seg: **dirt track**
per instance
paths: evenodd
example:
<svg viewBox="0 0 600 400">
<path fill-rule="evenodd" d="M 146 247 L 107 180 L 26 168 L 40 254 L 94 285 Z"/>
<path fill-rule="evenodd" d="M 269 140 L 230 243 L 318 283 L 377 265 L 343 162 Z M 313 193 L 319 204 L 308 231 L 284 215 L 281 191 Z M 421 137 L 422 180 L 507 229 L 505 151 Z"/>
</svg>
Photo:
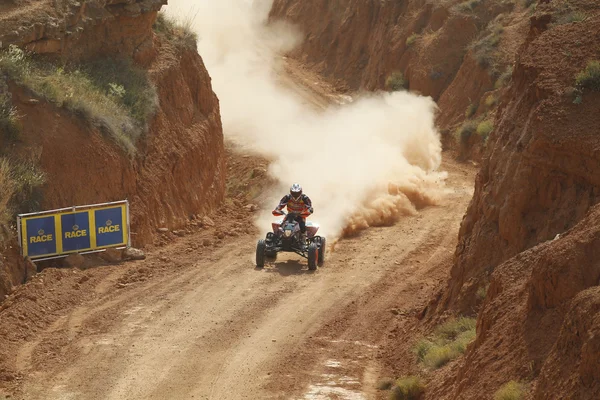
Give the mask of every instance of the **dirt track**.
<svg viewBox="0 0 600 400">
<path fill-rule="evenodd" d="M 19 344 L 15 365 L 24 378 L 18 385 L 17 399 L 209 399 L 324 398 L 357 399 L 378 397 L 375 384 L 381 372 L 378 360 L 379 347 L 387 338 L 390 318 L 409 320 L 423 308 L 438 283 L 445 277 L 455 246 L 459 225 L 472 193 L 474 168 L 446 160 L 442 167 L 449 172 L 447 187 L 451 190 L 440 206 L 428 208 L 392 227 L 370 229 L 358 237 L 339 242 L 324 266 L 315 273 L 308 273 L 305 261 L 295 256 L 283 256 L 262 271 L 252 268 L 256 236 L 251 233 L 225 238 L 222 245 L 200 251 L 188 244 L 202 241 L 206 233 L 199 232 L 151 253 L 146 261 L 91 271 L 93 293 L 39 334 L 33 335 L 28 342 Z M 233 219 L 233 215 L 224 215 L 221 224 Z"/>
</svg>

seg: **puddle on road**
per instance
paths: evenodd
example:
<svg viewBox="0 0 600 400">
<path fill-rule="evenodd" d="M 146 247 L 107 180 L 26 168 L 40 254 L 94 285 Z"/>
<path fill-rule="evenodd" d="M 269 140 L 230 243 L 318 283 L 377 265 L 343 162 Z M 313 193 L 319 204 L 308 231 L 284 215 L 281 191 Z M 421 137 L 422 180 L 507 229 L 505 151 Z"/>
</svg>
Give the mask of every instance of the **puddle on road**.
<svg viewBox="0 0 600 400">
<path fill-rule="evenodd" d="M 311 385 L 309 388 L 309 392 L 305 394 L 304 399 L 307 400 L 330 400 L 334 394 L 337 398 L 347 400 L 366 400 L 366 397 L 361 394 L 361 393 L 340 387 L 317 385 Z"/>
<path fill-rule="evenodd" d="M 341 340 L 329 340 L 330 343 L 341 343 L 354 344 L 354 345 L 366 347 L 370 349 L 378 349 L 379 347 L 380 346 L 373 345 L 359 341 Z"/>
<path fill-rule="evenodd" d="M 356 378 L 340 374 L 327 373 L 320 375 L 322 382 L 310 385 L 307 392 L 304 395 L 303 400 L 328 400 L 332 398 L 343 400 L 366 400 L 366 397 L 360 392 L 350 386 L 360 386 L 360 381 Z M 328 368 L 341 368 L 342 364 L 340 361 L 329 359 L 323 365 Z"/>
</svg>

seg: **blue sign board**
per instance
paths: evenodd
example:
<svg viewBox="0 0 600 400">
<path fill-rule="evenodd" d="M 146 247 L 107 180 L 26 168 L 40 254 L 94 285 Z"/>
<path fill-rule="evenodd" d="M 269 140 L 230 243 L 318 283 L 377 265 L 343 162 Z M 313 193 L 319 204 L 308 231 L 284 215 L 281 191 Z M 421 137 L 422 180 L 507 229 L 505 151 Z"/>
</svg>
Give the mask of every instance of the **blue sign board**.
<svg viewBox="0 0 600 400">
<path fill-rule="evenodd" d="M 96 246 L 100 248 L 101 247 L 112 246 L 121 244 L 127 239 L 124 235 L 125 230 L 123 227 L 123 207 L 115 207 L 113 208 L 108 208 L 94 211 L 95 215 L 96 237 Z"/>
<path fill-rule="evenodd" d="M 99 251 L 112 247 L 125 247 L 129 245 L 129 210 L 127 201 L 86 206 L 28 214 L 19 215 L 18 225 L 22 254 L 36 260 L 76 253 Z"/>
<path fill-rule="evenodd" d="M 91 239 L 90 228 L 89 213 L 88 211 L 74 213 L 61 215 L 62 245 L 63 252 L 67 252 L 87 250 L 91 249 Z"/>
<path fill-rule="evenodd" d="M 27 252 L 30 256 L 47 255 L 53 255 L 57 253 L 57 242 L 55 226 L 55 218 L 52 214 L 52 216 L 41 217 L 30 219 L 27 224 L 26 235 L 27 241 L 23 244 L 27 247 Z"/>
</svg>

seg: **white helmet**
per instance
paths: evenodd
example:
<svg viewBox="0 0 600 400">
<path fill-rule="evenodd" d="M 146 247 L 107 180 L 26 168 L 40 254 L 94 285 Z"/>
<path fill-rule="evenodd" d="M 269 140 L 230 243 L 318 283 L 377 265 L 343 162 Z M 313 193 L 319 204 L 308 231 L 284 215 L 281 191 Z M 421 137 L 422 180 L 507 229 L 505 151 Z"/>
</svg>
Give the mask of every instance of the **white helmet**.
<svg viewBox="0 0 600 400">
<path fill-rule="evenodd" d="M 296 183 L 292 185 L 290 189 L 290 195 L 296 200 L 298 200 L 302 194 L 302 187 L 298 184 Z"/>
</svg>

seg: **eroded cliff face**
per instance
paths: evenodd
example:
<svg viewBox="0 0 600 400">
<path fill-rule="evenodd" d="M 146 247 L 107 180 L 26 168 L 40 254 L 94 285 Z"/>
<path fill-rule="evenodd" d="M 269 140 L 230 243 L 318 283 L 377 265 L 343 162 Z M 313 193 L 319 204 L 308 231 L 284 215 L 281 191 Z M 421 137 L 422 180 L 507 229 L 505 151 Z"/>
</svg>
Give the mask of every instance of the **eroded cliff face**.
<svg viewBox="0 0 600 400">
<path fill-rule="evenodd" d="M 11 144 L 10 154 L 32 157 L 48 177 L 43 192 L 42 209 L 49 209 L 126 199 L 130 199 L 132 238 L 134 246 L 144 246 L 154 241 L 157 227 L 178 228 L 184 226 L 194 216 L 208 214 L 222 202 L 225 190 L 225 158 L 219 102 L 212 89 L 210 78 L 201 58 L 194 49 L 182 47 L 154 34 L 151 28 L 162 1 L 120 2 L 81 3 L 77 15 L 83 30 L 74 38 L 62 31 L 40 28 L 44 37 L 29 41 L 27 36 L 19 35 L 16 44 L 47 53 L 48 47 L 39 48 L 41 40 L 60 40 L 59 48 L 53 55 L 75 61 L 103 56 L 132 57 L 147 69 L 150 79 L 157 88 L 159 105 L 149 124 L 149 130 L 136 142 L 137 154 L 131 158 L 110 139 L 71 112 L 38 98 L 26 89 L 11 83 L 12 100 L 21 116 L 22 131 L 18 143 Z M 4 264 L 0 287 L 0 301 L 12 286 L 22 283 L 26 276 L 26 264 L 17 261 L 16 251 L 3 250 L 4 255 L 11 254 Z M 46 2 L 30 2 L 29 7 L 46 5 L 46 14 L 62 15 Z M 30 17 L 37 15 L 22 8 L 15 8 Z"/>
<path fill-rule="evenodd" d="M 156 17 L 156 13 L 163 5 L 167 4 L 167 0 L 105 0 L 87 1 L 59 0 L 55 1 L 39 0 L 24 0 L 16 2 L 10 2 L 0 6 L 0 21 L 2 25 L 0 32 L 0 47 L 6 47 L 13 44 L 38 54 L 51 54 L 64 60 L 77 61 L 105 55 L 130 55 L 139 63 L 150 61 L 154 50 L 153 41 L 152 25 Z"/>
<path fill-rule="evenodd" d="M 452 314 L 478 315 L 477 338 L 460 359 L 428 375 L 426 399 L 489 399 L 500 386 L 511 380 L 525 382 L 529 398 L 600 398 L 599 355 L 600 270 L 598 244 L 600 209 L 600 92 L 585 89 L 579 99 L 574 79 L 590 61 L 600 59 L 600 10 L 593 0 L 541 1 L 530 10 L 500 2 L 486 2 L 487 6 L 467 15 L 452 8 L 452 3 L 356 1 L 311 1 L 276 0 L 271 16 L 294 21 L 306 35 L 305 43 L 291 55 L 307 62 L 348 89 L 381 89 L 390 72 L 400 68 L 409 82 L 409 88 L 434 97 L 441 109 L 438 123 L 443 130 L 460 124 L 469 105 L 475 117 L 484 113 L 493 118 L 495 128 L 488 140 L 473 198 L 461 226 L 455 258 L 447 285 L 424 312 L 425 320 L 433 326 L 441 315 Z M 514 63 L 509 85 L 501 86 L 492 72 L 482 67 L 473 48 L 468 45 L 489 21 L 502 23 L 504 31 L 497 51 L 507 65 Z M 482 100 L 492 95 L 499 106 L 492 111 Z M 413 32 L 419 35 L 411 46 L 406 41 Z M 441 74 L 429 74 L 434 66 Z"/>
<path fill-rule="evenodd" d="M 149 132 L 137 142 L 138 153 L 132 160 L 112 141 L 80 119 L 74 118 L 72 113 L 45 102 L 31 102 L 32 97 L 24 90 L 16 89 L 13 99 L 20 113 L 24 115 L 21 148 L 33 153 L 47 176 L 42 207 L 49 209 L 81 204 L 91 204 L 128 198 L 131 202 L 133 240 L 135 245 L 142 246 L 151 242 L 157 226 L 174 228 L 183 225 L 194 215 L 211 211 L 223 199 L 225 174 L 223 140 L 218 101 L 211 88 L 209 76 L 198 54 L 190 50 L 182 51 L 157 40 L 157 56 L 150 65 L 149 74 L 157 89 L 160 102 L 158 110 L 151 123 Z"/>
<path fill-rule="evenodd" d="M 546 242 L 517 255 L 496 268 L 491 277 L 491 282 L 477 322 L 477 336 L 463 362 L 452 365 L 440 379 L 433 379 L 428 388 L 427 398 L 438 399 L 473 398 L 486 398 L 509 380 L 524 382 L 533 399 L 597 399 L 600 395 L 600 381 L 597 376 L 600 369 L 600 349 L 598 336 L 600 326 L 600 206 L 595 206 L 580 223 L 556 240 Z"/>
<path fill-rule="evenodd" d="M 465 110 L 472 104 L 477 108 L 485 93 L 494 90 L 494 81 L 514 60 L 513 48 L 523 39 L 516 33 L 524 28 L 525 11 L 511 14 L 515 7 L 514 3 L 498 1 L 481 2 L 471 9 L 461 9 L 459 0 L 440 3 L 421 0 L 398 1 L 324 0 L 299 1 L 293 0 L 275 0 L 270 16 L 272 20 L 283 19 L 292 23 L 304 34 L 303 43 L 290 55 L 309 65 L 337 84 L 341 90 L 377 90 L 386 88 L 386 79 L 395 72 L 402 72 L 409 90 L 434 98 L 440 106 L 439 125 L 442 131 L 450 131 L 465 119 Z M 498 18 L 504 18 L 500 22 L 511 35 L 495 43 L 499 48 L 489 50 L 496 53 L 495 68 L 478 64 L 468 46 L 485 33 L 489 23 Z"/>
<path fill-rule="evenodd" d="M 600 15 L 591 2 L 579 1 L 578 7 L 589 7 L 588 19 L 580 24 L 548 25 L 552 21 L 551 6 L 539 6 L 537 15 L 532 18 L 530 33 L 518 59 L 513 76 L 513 84 L 502 98 L 497 127 L 488 144 L 489 151 L 476 180 L 475 194 L 462 223 L 455 260 L 444 305 L 465 311 L 474 309 L 476 289 L 486 284 L 487 277 L 497 265 L 515 255 L 563 232 L 581 220 L 589 209 L 600 200 L 600 139 L 597 134 L 600 123 L 600 93 L 591 91 L 584 92 L 582 104 L 575 104 L 574 86 L 577 73 L 585 69 L 587 63 L 600 54 L 597 38 L 600 33 Z"/>
</svg>

